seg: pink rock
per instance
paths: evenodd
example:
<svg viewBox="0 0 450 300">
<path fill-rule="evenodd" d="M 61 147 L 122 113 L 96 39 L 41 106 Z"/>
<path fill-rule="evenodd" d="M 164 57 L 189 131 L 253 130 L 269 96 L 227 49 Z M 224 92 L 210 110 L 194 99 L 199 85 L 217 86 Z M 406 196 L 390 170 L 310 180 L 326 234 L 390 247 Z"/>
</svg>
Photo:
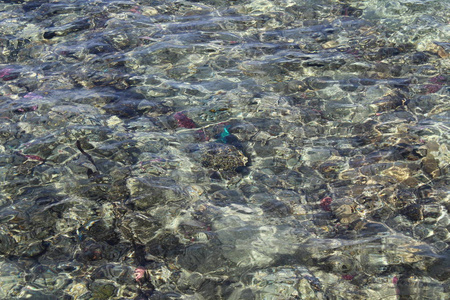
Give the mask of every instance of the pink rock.
<svg viewBox="0 0 450 300">
<path fill-rule="evenodd" d="M 1 70 L 0 71 L 0 78 L 2 78 L 9 75 L 13 69 L 9 68 L 5 68 Z"/>
<path fill-rule="evenodd" d="M 440 75 L 437 76 L 433 77 L 429 79 L 429 81 L 434 84 L 436 84 L 443 85 L 441 84 L 445 83 L 446 79 L 444 76 Z"/>
<path fill-rule="evenodd" d="M 12 69 L 13 68 L 5 68 L 1 70 L 0 71 L 0 78 L 4 79 L 3 80 L 3 81 L 7 81 L 15 79 L 19 76 L 19 73 L 17 72 L 11 72 L 16 70 Z"/>
<path fill-rule="evenodd" d="M 442 85 L 436 84 L 427 84 L 429 85 L 425 85 L 425 89 L 427 94 L 436 93 L 438 91 L 442 88 Z"/>
<path fill-rule="evenodd" d="M 188 128 L 195 128 L 197 127 L 193 120 L 188 117 L 182 112 L 176 112 L 173 116 L 174 119 L 176 120 L 179 127 Z"/>
<path fill-rule="evenodd" d="M 22 97 L 24 98 L 31 99 L 42 99 L 44 98 L 40 95 L 30 92 L 26 94 Z"/>
<path fill-rule="evenodd" d="M 28 161 L 43 161 L 45 160 L 41 157 L 36 155 L 28 155 L 24 154 L 23 156 L 27 158 Z"/>
<path fill-rule="evenodd" d="M 137 267 L 134 271 L 134 276 L 135 280 L 139 283 L 143 283 L 142 282 L 145 278 L 146 269 L 142 267 Z"/>
<path fill-rule="evenodd" d="M 325 211 L 331 211 L 331 205 L 332 201 L 333 201 L 331 197 L 327 197 L 323 198 L 320 202 L 320 206 L 322 210 L 323 209 Z"/>
</svg>

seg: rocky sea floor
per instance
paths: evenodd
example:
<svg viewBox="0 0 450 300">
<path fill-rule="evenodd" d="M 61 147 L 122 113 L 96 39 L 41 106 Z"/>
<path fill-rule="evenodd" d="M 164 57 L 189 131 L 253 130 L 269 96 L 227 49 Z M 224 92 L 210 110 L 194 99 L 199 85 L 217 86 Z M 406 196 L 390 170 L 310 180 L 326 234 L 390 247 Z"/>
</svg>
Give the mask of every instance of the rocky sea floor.
<svg viewBox="0 0 450 300">
<path fill-rule="evenodd" d="M 13 0 L 0 2 L 0 299 L 278 299 L 447 299 L 450 292 L 450 180 L 449 176 L 450 118 L 450 2 L 438 0 L 313 1 L 291 0 L 179 1 L 163 0 Z"/>
</svg>

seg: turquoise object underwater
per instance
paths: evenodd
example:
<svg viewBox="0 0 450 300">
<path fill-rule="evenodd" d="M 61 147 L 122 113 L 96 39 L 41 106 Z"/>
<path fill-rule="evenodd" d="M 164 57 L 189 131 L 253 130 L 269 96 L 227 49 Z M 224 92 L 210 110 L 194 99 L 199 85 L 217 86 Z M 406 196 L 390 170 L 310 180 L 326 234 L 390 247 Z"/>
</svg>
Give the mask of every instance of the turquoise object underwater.
<svg viewBox="0 0 450 300">
<path fill-rule="evenodd" d="M 223 132 L 220 135 L 220 136 L 217 141 L 219 142 L 226 143 L 227 143 L 226 137 L 230 135 L 231 135 L 229 131 L 228 130 L 230 127 L 230 125 L 228 125 L 223 128 Z"/>
</svg>

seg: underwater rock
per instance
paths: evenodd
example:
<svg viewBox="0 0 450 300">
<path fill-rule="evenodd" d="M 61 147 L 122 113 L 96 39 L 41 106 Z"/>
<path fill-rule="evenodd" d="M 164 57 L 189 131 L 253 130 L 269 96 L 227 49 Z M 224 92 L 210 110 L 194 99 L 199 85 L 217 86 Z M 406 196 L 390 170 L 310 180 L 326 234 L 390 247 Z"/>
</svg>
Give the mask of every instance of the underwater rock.
<svg viewBox="0 0 450 300">
<path fill-rule="evenodd" d="M 164 205 L 168 203 L 174 203 L 182 200 L 184 195 L 181 189 L 177 185 L 175 181 L 171 178 L 161 177 L 137 177 L 127 179 L 127 186 L 130 193 L 130 197 L 127 201 L 127 204 L 132 205 L 137 210 L 146 210 L 152 207 L 157 206 Z"/>
<path fill-rule="evenodd" d="M 43 37 L 46 39 L 51 39 L 56 36 L 64 36 L 70 33 L 81 31 L 90 28 L 91 24 L 90 25 L 90 20 L 87 18 L 82 18 L 75 21 L 66 24 L 61 26 L 55 27 L 46 28 L 46 30 Z"/>
<path fill-rule="evenodd" d="M 449 57 L 450 53 L 450 43 L 446 42 L 433 42 L 427 46 L 427 50 L 438 55 L 438 56 L 442 58 L 446 58 Z"/>
<path fill-rule="evenodd" d="M 412 63 L 417 64 L 423 64 L 428 62 L 429 58 L 427 54 L 423 52 L 417 52 L 413 54 L 411 58 Z"/>
<path fill-rule="evenodd" d="M 179 127 L 188 128 L 193 128 L 197 127 L 197 126 L 193 120 L 188 117 L 182 112 L 176 112 L 172 117 L 176 120 L 177 124 Z"/>
<path fill-rule="evenodd" d="M 149 215 L 139 214 L 131 212 L 127 212 L 121 219 L 118 227 L 123 236 L 128 240 L 134 242 L 138 242 L 141 244 L 145 244 L 149 242 L 155 238 L 156 233 L 160 226 L 153 217 Z"/>
<path fill-rule="evenodd" d="M 0 247 L 0 254 L 5 255 L 7 255 L 11 253 L 16 247 L 17 243 L 15 239 L 11 236 L 6 234 L 0 234 L 0 242 L 1 240 Z"/>
<path fill-rule="evenodd" d="M 222 255 L 219 247 L 206 244 L 199 243 L 188 246 L 185 250 L 184 254 L 179 256 L 177 260 L 180 265 L 190 271 L 196 271 L 202 273 L 210 273 L 208 272 L 221 273 L 222 269 L 233 265 Z"/>
<path fill-rule="evenodd" d="M 245 166 L 248 162 L 248 158 L 243 154 L 241 150 L 232 145 L 220 143 L 209 143 L 205 144 L 194 145 L 187 150 L 193 154 L 195 158 L 201 162 L 202 166 L 208 168 L 216 170 L 233 170 L 239 167 Z"/>
<path fill-rule="evenodd" d="M 387 95 L 376 101 L 371 105 L 375 106 L 378 110 L 378 112 L 388 111 L 400 107 L 405 106 L 407 105 L 409 101 L 406 96 L 402 93 L 398 91 L 396 91 Z"/>
<path fill-rule="evenodd" d="M 289 216 L 291 213 L 291 208 L 284 203 L 284 202 L 277 200 L 271 200 L 264 202 L 261 206 L 261 207 L 264 211 L 264 212 L 270 216 L 283 217 Z"/>
<path fill-rule="evenodd" d="M 431 276 L 441 281 L 449 280 L 450 276 L 450 262 L 449 260 L 450 252 L 447 248 L 447 250 L 441 253 L 439 253 L 439 257 L 433 264 L 429 266 L 427 270 L 430 275 Z"/>
</svg>

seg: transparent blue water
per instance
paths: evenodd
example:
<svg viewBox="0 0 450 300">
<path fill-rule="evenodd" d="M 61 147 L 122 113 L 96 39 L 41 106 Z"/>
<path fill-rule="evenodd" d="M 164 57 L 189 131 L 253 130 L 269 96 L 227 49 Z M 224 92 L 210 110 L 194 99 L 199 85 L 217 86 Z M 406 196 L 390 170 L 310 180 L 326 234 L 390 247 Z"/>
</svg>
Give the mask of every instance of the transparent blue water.
<svg viewBox="0 0 450 300">
<path fill-rule="evenodd" d="M 0 177 L 0 299 L 446 299 L 449 287 L 449 117 L 449 3 L 445 1 L 143 1 L 1 1 L 0 6 Z"/>
</svg>

